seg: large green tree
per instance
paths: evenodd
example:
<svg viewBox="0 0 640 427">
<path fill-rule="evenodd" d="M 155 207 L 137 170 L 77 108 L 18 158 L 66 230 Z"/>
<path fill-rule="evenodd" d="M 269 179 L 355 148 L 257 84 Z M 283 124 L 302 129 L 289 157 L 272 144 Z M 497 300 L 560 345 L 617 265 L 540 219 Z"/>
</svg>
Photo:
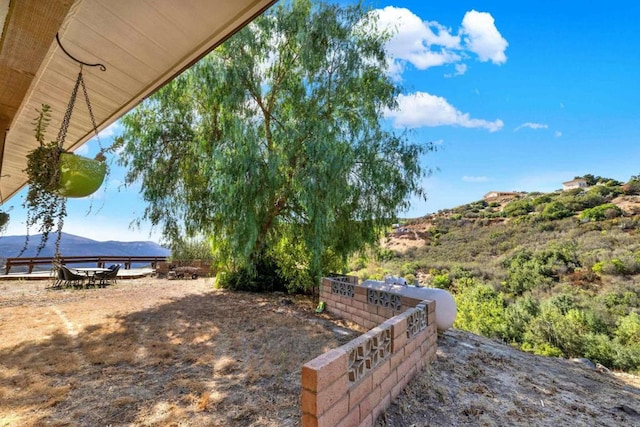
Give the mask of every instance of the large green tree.
<svg viewBox="0 0 640 427">
<path fill-rule="evenodd" d="M 142 195 L 148 204 L 143 217 L 160 226 L 169 241 L 185 235 L 208 235 L 215 255 L 221 266 L 229 269 L 251 267 L 266 257 L 275 261 L 280 272 L 291 278 L 301 271 L 315 278 L 331 261 L 340 260 L 367 244 L 375 244 L 382 230 L 392 222 L 399 209 L 407 208 L 411 196 L 425 196 L 419 182 L 428 171 L 420 166 L 420 157 L 433 146 L 410 142 L 405 132 L 397 133 L 384 126 L 384 112 L 395 108 L 400 88 L 385 73 L 388 60 L 383 46 L 389 35 L 376 30 L 375 16 L 360 5 L 344 6 L 300 0 L 279 3 L 123 118 L 124 129 L 122 163 L 128 167 L 127 183 L 142 180 Z"/>
</svg>

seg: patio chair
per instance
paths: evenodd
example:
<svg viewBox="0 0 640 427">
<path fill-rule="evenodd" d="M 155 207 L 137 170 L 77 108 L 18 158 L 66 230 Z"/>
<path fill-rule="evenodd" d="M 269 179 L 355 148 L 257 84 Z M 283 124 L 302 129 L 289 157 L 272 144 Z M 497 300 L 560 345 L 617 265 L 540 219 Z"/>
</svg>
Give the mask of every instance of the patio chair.
<svg viewBox="0 0 640 427">
<path fill-rule="evenodd" d="M 100 286 L 105 286 L 111 283 L 117 284 L 117 274 L 120 268 L 120 265 L 113 265 L 109 267 L 109 271 L 96 273 L 95 278 L 95 283 Z"/>
<path fill-rule="evenodd" d="M 63 272 L 65 280 L 65 286 L 84 286 L 84 280 L 87 278 L 84 275 L 78 274 L 70 269 L 66 265 L 61 265 L 60 268 Z"/>
<path fill-rule="evenodd" d="M 55 263 L 54 267 L 56 271 L 56 277 L 52 285 L 52 288 L 61 288 L 65 282 L 65 278 L 64 273 L 60 265 Z"/>
</svg>

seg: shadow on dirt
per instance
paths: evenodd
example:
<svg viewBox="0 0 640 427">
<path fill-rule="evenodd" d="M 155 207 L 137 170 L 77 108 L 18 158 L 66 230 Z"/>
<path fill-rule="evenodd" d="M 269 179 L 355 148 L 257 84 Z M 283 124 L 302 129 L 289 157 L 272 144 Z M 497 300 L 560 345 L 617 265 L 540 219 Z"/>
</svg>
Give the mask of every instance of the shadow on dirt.
<svg viewBox="0 0 640 427">
<path fill-rule="evenodd" d="M 300 369 L 302 364 L 330 348 L 342 344 L 324 324 L 295 305 L 282 305 L 280 297 L 239 293 L 211 292 L 186 296 L 150 309 L 112 317 L 102 324 L 86 327 L 75 335 L 58 330 L 42 340 L 4 349 L 0 354 L 0 409 L 8 425 L 110 425 L 132 424 L 157 425 L 265 425 L 282 426 L 299 424 Z"/>
</svg>

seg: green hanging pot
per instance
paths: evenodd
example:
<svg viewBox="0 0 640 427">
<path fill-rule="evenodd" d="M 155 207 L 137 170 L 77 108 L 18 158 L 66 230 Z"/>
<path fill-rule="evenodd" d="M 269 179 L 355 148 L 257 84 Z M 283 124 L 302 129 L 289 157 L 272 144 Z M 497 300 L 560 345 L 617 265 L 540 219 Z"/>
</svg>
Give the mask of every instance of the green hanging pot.
<svg viewBox="0 0 640 427">
<path fill-rule="evenodd" d="M 102 161 L 87 158 L 69 153 L 61 153 L 60 158 L 60 175 L 58 192 L 63 196 L 73 198 L 85 197 L 95 192 L 102 185 L 106 172 L 106 163 Z"/>
</svg>

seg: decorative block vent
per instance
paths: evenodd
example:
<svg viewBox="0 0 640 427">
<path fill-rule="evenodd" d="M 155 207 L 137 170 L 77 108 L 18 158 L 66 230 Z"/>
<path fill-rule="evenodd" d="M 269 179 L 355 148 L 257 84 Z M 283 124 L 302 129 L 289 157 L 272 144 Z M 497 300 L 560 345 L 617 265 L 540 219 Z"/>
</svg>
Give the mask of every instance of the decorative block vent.
<svg viewBox="0 0 640 427">
<path fill-rule="evenodd" d="M 332 278 L 332 293 L 351 298 L 353 298 L 355 294 L 355 285 L 346 282 L 340 281 L 334 281 Z"/>
<path fill-rule="evenodd" d="M 427 313 L 428 307 L 424 304 L 420 304 L 416 306 L 415 311 L 408 316 L 407 321 L 407 338 L 411 338 L 416 335 L 420 332 L 424 330 L 428 325 L 428 317 Z"/>
<path fill-rule="evenodd" d="M 365 341 L 353 349 L 349 352 L 348 379 L 350 383 L 356 382 L 361 378 L 365 376 L 381 362 L 390 356 L 391 350 L 391 328 L 386 328 Z"/>
<path fill-rule="evenodd" d="M 376 290 L 372 289 L 368 289 L 367 300 L 370 304 L 379 305 L 386 308 L 389 308 L 395 311 L 400 311 L 402 306 L 401 301 L 400 295 L 383 291 Z"/>
</svg>

